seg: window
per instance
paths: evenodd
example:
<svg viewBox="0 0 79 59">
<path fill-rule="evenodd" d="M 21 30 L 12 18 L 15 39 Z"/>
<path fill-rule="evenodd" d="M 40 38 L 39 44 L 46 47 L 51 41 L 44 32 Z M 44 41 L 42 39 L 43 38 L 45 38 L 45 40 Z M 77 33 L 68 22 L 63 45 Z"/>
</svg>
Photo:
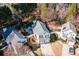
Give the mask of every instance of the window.
<svg viewBox="0 0 79 59">
<path fill-rule="evenodd" d="M 40 38 L 43 38 L 43 35 L 39 35 Z"/>
<path fill-rule="evenodd" d="M 50 36 L 49 35 L 45 35 L 45 38 L 49 38 Z"/>
<path fill-rule="evenodd" d="M 64 27 L 63 30 L 67 28 L 65 27 Z"/>
</svg>

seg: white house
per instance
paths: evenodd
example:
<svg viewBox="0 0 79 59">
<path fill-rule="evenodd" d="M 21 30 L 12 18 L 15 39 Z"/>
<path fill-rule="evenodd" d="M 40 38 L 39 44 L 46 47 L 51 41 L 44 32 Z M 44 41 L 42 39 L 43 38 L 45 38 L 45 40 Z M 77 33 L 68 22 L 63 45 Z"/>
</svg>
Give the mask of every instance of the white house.
<svg viewBox="0 0 79 59">
<path fill-rule="evenodd" d="M 6 41 L 9 45 L 10 41 L 13 45 L 15 45 L 19 43 L 27 42 L 26 38 L 19 32 L 15 31 L 12 31 L 8 36 L 6 39 Z"/>
<path fill-rule="evenodd" d="M 68 39 L 66 38 L 71 38 L 71 37 L 75 39 L 75 37 L 77 33 L 76 34 L 76 29 L 74 25 L 72 23 L 68 22 L 64 24 L 63 23 L 61 30 L 61 34 L 64 38 Z"/>
<path fill-rule="evenodd" d="M 50 40 L 50 34 L 44 23 L 40 22 L 42 21 L 37 21 L 36 26 L 33 28 L 33 32 L 36 36 L 38 40 L 37 42 L 40 43 L 48 43 Z"/>
</svg>

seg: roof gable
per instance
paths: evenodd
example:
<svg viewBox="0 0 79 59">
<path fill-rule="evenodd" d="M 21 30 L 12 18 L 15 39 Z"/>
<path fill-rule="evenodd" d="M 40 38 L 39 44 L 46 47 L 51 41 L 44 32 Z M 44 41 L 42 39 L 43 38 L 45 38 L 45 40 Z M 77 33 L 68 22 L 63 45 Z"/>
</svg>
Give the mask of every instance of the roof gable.
<svg viewBox="0 0 79 59">
<path fill-rule="evenodd" d="M 33 29 L 33 33 L 38 34 L 43 34 L 47 32 L 48 34 L 49 32 L 47 28 L 46 28 L 45 24 L 40 21 L 37 21 L 36 25 Z"/>
<path fill-rule="evenodd" d="M 7 36 L 6 42 L 8 43 L 13 41 L 16 42 L 20 41 L 21 42 L 27 41 L 25 37 L 24 39 L 24 36 L 20 33 L 16 31 L 12 31 L 8 37 Z"/>
<path fill-rule="evenodd" d="M 63 23 L 62 29 L 63 31 L 67 31 L 71 30 L 76 33 L 76 29 L 74 25 L 72 23 L 68 22 L 64 24 Z"/>
</svg>

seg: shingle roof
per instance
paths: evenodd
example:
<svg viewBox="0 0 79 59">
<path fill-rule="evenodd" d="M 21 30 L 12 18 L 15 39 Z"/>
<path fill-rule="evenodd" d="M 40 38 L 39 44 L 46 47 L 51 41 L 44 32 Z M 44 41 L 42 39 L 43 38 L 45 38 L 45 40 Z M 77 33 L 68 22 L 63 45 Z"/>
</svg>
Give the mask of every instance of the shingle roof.
<svg viewBox="0 0 79 59">
<path fill-rule="evenodd" d="M 74 30 L 72 31 L 76 32 L 76 28 L 75 27 L 72 23 L 68 22 L 62 25 L 64 26 L 61 27 L 65 28 L 64 27 L 66 28 L 65 31 L 68 30 Z"/>
<path fill-rule="evenodd" d="M 8 36 L 6 40 L 7 43 L 12 42 L 10 41 L 14 40 L 14 42 L 19 41 L 23 42 L 21 41 L 27 41 L 25 37 L 24 39 L 24 36 L 20 33 L 16 31 L 12 31 Z M 17 39 L 17 37 L 18 37 L 18 38 Z"/>
<path fill-rule="evenodd" d="M 46 28 L 45 24 L 40 21 L 37 21 L 36 25 L 33 29 L 33 33 L 38 34 L 44 34 L 45 32 L 49 33 L 48 29 Z"/>
</svg>

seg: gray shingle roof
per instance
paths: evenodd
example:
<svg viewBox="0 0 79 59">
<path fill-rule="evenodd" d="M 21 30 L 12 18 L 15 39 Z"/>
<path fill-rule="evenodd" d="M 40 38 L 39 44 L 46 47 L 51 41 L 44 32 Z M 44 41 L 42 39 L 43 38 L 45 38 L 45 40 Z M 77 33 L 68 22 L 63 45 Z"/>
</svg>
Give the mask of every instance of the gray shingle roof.
<svg viewBox="0 0 79 59">
<path fill-rule="evenodd" d="M 37 21 L 36 25 L 33 30 L 33 33 L 38 34 L 50 33 L 49 32 L 47 28 L 46 28 L 45 24 L 40 21 Z"/>
<path fill-rule="evenodd" d="M 16 31 L 12 31 L 8 37 L 7 36 L 6 42 L 8 43 L 12 41 L 17 42 L 18 41 L 22 41 L 20 42 L 25 41 L 27 41 L 25 37 L 20 33 Z"/>
</svg>

